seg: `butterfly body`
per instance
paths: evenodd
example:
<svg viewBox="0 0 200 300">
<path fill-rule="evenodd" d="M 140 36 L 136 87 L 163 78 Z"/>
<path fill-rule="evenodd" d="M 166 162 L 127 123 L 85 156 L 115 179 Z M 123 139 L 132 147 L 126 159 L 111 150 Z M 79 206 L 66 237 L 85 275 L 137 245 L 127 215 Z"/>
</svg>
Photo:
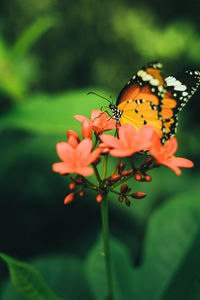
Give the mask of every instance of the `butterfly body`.
<svg viewBox="0 0 200 300">
<path fill-rule="evenodd" d="M 143 126 L 147 124 L 152 126 L 159 136 L 163 144 L 173 135 L 175 134 L 178 120 L 177 115 L 179 111 L 183 108 L 189 99 L 194 93 L 200 85 L 200 71 L 187 71 L 178 77 L 170 76 L 164 79 L 163 75 L 161 73 L 162 65 L 156 62 L 152 62 L 140 69 L 127 83 L 120 93 L 117 99 L 116 105 L 110 104 L 109 106 L 117 123 L 123 124 L 130 123 L 138 130 Z"/>
</svg>

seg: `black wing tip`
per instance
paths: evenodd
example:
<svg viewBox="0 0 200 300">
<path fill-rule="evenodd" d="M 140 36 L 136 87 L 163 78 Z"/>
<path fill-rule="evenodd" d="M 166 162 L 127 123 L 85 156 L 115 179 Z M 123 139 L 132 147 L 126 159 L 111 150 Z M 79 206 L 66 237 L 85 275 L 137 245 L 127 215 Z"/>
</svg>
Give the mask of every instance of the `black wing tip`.
<svg viewBox="0 0 200 300">
<path fill-rule="evenodd" d="M 150 68 L 159 69 L 159 70 L 163 68 L 162 62 L 161 64 L 159 61 L 153 61 L 148 63 L 143 67 L 146 68 Z"/>
</svg>

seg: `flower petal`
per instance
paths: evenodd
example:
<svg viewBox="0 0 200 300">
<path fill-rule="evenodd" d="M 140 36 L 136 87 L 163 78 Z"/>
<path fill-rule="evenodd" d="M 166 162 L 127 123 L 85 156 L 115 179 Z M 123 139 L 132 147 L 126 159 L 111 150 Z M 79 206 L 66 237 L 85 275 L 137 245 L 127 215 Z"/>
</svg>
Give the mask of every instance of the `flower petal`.
<svg viewBox="0 0 200 300">
<path fill-rule="evenodd" d="M 86 119 L 89 121 L 89 119 L 84 116 L 80 115 L 74 115 L 73 117 L 79 121 L 82 122 Z"/>
<path fill-rule="evenodd" d="M 99 148 L 95 149 L 90 155 L 88 160 L 88 164 L 92 163 L 93 162 L 97 159 L 100 154 L 102 150 Z"/>
<path fill-rule="evenodd" d="M 125 148 L 125 149 L 120 148 L 118 149 L 113 149 L 109 151 L 111 152 L 109 152 L 112 156 L 117 157 L 125 157 L 130 156 L 134 153 L 133 151 L 129 151 L 129 150 Z"/>
<path fill-rule="evenodd" d="M 194 166 L 194 163 L 190 160 L 185 158 L 177 157 L 172 157 L 173 160 L 175 165 L 178 165 L 176 166 L 181 167 L 190 168 Z"/>
<path fill-rule="evenodd" d="M 68 141 L 68 143 L 71 147 L 76 148 L 78 146 L 78 142 L 76 138 L 72 135 L 70 135 Z"/>
<path fill-rule="evenodd" d="M 59 142 L 61 143 L 57 143 L 56 147 L 57 149 L 57 153 L 60 159 L 65 162 L 65 161 L 69 161 L 69 159 L 71 159 L 72 154 L 73 156 L 74 151 L 73 147 L 69 144 L 65 142 Z"/>
<path fill-rule="evenodd" d="M 141 150 L 148 149 L 150 148 L 153 142 L 153 134 L 158 135 L 155 133 L 154 132 L 153 127 L 149 126 L 150 125 L 146 125 L 143 127 L 136 133 L 134 143 L 135 143 L 135 147 L 137 150 L 137 152 Z"/>
<path fill-rule="evenodd" d="M 163 165 L 167 167 L 172 169 L 176 174 L 176 175 L 180 175 L 182 173 L 180 169 L 179 170 L 178 165 L 177 167 L 171 159 L 169 159 L 167 160 L 162 162 L 162 166 Z"/>
<path fill-rule="evenodd" d="M 77 174 L 85 176 L 91 176 L 94 172 L 93 168 L 89 167 L 81 167 L 83 168 L 79 167 L 76 171 Z"/>
<path fill-rule="evenodd" d="M 162 145 L 161 144 L 160 139 L 157 133 L 154 130 L 154 134 L 152 136 L 152 142 L 151 146 L 149 150 L 150 154 L 156 158 L 157 160 L 157 158 L 160 154 L 161 149 Z"/>
<path fill-rule="evenodd" d="M 98 121 L 98 120 L 102 115 L 103 117 L 104 112 L 103 112 L 100 110 L 92 110 L 91 115 L 91 119 L 92 123 L 96 121 Z"/>
<path fill-rule="evenodd" d="M 118 148 L 120 147 L 120 143 L 119 139 L 108 134 L 102 134 L 104 135 L 100 135 L 99 137 L 104 144 L 109 147 Z"/>
<path fill-rule="evenodd" d="M 120 127 L 118 132 L 119 138 L 120 141 L 125 145 L 130 145 L 135 137 L 136 133 L 136 130 L 132 124 L 128 123 L 126 123 L 126 124 Z"/>
<path fill-rule="evenodd" d="M 87 164 L 88 158 L 91 152 L 92 148 L 92 143 L 91 139 L 87 139 L 89 138 L 82 140 L 79 144 L 76 149 L 77 158 L 78 160 L 86 165 Z"/>
<path fill-rule="evenodd" d="M 82 130 L 82 135 L 84 139 L 88 138 L 91 139 L 92 137 L 92 127 L 91 122 L 87 119 L 85 119 L 82 123 L 81 132 Z"/>
<path fill-rule="evenodd" d="M 110 117 L 106 119 L 106 123 L 104 125 L 103 131 L 105 131 L 115 129 L 117 128 L 116 121 L 112 118 Z"/>
<path fill-rule="evenodd" d="M 59 163 L 54 163 L 52 166 L 53 171 L 56 172 L 60 173 L 62 175 L 70 173 L 74 173 L 75 170 L 74 170 L 70 164 L 63 162 L 57 162 Z"/>
<path fill-rule="evenodd" d="M 164 148 L 165 155 L 167 155 L 167 157 L 172 157 L 172 156 L 176 151 L 178 146 L 176 138 L 173 136 L 164 144 L 163 148 Z"/>
<path fill-rule="evenodd" d="M 80 139 L 78 134 L 73 130 L 68 130 L 67 133 L 67 138 L 69 139 L 70 136 L 74 136 L 72 137 L 76 138 L 77 141 L 80 142 Z"/>
</svg>

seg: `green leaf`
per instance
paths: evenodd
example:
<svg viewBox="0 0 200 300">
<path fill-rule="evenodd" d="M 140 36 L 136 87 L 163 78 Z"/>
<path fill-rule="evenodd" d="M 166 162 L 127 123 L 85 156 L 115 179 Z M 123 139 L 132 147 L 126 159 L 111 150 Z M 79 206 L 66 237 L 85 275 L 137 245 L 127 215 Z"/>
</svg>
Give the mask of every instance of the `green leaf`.
<svg viewBox="0 0 200 300">
<path fill-rule="evenodd" d="M 0 123 L 0 130 L 7 128 L 18 128 L 27 130 L 32 132 L 46 134 L 55 134 L 61 136 L 65 136 L 68 129 L 78 130 L 80 132 L 81 127 L 81 123 L 72 117 L 77 114 L 82 114 L 89 118 L 92 109 L 100 109 L 101 105 L 105 105 L 105 101 L 98 97 L 93 95 L 87 95 L 87 93 L 90 89 L 79 91 L 69 92 L 54 96 L 46 95 L 39 95 L 27 98 L 29 99 L 20 105 L 13 107 L 8 113 L 1 116 Z M 102 96 L 107 94 L 102 92 Z"/>
<path fill-rule="evenodd" d="M 132 276 L 132 271 L 129 257 L 125 247 L 122 246 L 118 240 L 112 239 L 111 242 L 111 254 L 113 266 L 113 281 L 114 295 L 114 299 L 118 300 L 127 299 L 132 299 L 133 291 L 131 281 L 129 280 Z M 91 283 L 91 287 L 95 296 L 97 300 L 101 300 L 106 298 L 107 292 L 107 286 L 105 269 L 103 251 L 103 242 L 102 238 L 98 238 L 98 240 L 89 254 L 85 264 L 86 273 Z"/>
<path fill-rule="evenodd" d="M 30 300 L 43 300 L 47 299 L 52 300 L 58 300 L 62 298 L 57 297 L 54 293 L 49 287 L 46 282 L 38 271 L 32 266 L 28 264 L 14 259 L 2 253 L 0 253 L 0 257 L 7 263 L 10 273 L 12 282 L 14 286 L 17 290 L 25 299 Z"/>
<path fill-rule="evenodd" d="M 56 293 L 64 299 L 69 299 L 78 300 L 82 299 L 93 300 L 95 299 L 92 294 L 84 273 L 83 264 L 81 260 L 74 256 L 68 255 L 56 254 L 58 255 L 49 255 L 40 257 L 35 259 L 30 262 L 34 267 L 38 269 Z M 7 282 L 4 286 L 1 295 L 1 300 L 21 300 L 21 298 L 16 292 L 10 283 Z M 48 297 L 44 299 L 49 299 Z"/>
<path fill-rule="evenodd" d="M 197 283 L 199 279 L 198 272 L 200 265 L 200 260 L 199 251 L 200 245 L 199 241 L 200 227 L 200 207 L 198 189 L 196 192 L 180 195 L 172 199 L 152 215 L 147 232 L 145 245 L 144 260 L 143 264 L 138 272 L 134 272 L 134 279 L 136 291 L 135 297 L 141 299 L 163 299 L 164 295 L 170 293 L 169 299 L 182 299 L 188 293 L 192 293 L 191 283 Z M 174 298 L 171 290 L 176 284 L 176 295 Z M 177 276 L 180 280 L 178 285 Z M 190 263 L 187 259 L 191 259 Z M 193 270 L 191 273 L 191 267 Z"/>
<path fill-rule="evenodd" d="M 200 245 L 200 210 L 199 195 L 198 190 L 192 192 L 192 198 L 190 193 L 176 196 L 170 200 L 162 207 L 152 214 L 147 230 L 143 256 L 143 261 L 140 267 L 134 268 L 126 250 L 120 243 L 115 241 L 111 243 L 111 249 L 113 265 L 114 291 L 116 300 L 128 299 L 153 300 L 163 300 L 200 299 L 200 277 L 199 273 L 200 263 L 200 257 L 199 253 Z M 106 295 L 106 288 L 104 268 L 104 261 L 100 255 L 103 243 L 99 240 L 91 252 L 86 263 L 89 278 L 98 299 Z"/>
<path fill-rule="evenodd" d="M 54 16 L 47 15 L 39 18 L 28 27 L 21 35 L 11 50 L 11 54 L 12 54 L 14 58 L 16 58 L 20 56 L 24 56 L 43 34 L 49 29 L 57 24 L 58 22 L 57 18 Z"/>
</svg>

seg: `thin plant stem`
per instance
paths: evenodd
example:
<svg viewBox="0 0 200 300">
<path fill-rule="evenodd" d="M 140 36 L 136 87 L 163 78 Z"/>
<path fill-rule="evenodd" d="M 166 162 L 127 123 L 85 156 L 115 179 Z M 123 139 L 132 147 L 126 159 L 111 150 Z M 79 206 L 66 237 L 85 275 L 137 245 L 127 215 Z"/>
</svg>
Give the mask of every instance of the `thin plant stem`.
<svg viewBox="0 0 200 300">
<path fill-rule="evenodd" d="M 113 295 L 113 284 L 112 280 L 111 263 L 110 251 L 109 234 L 108 212 L 108 202 L 107 195 L 104 194 L 103 201 L 102 199 L 101 206 L 101 211 L 102 227 L 103 237 L 104 247 L 104 251 L 105 265 L 107 282 L 108 290 L 108 294 L 106 298 L 106 300 L 114 300 Z"/>
<path fill-rule="evenodd" d="M 112 175 L 116 174 L 118 168 L 121 162 L 121 158 L 118 158 L 117 162 L 112 172 Z"/>
<path fill-rule="evenodd" d="M 108 154 L 106 154 L 104 158 L 104 162 L 103 173 L 102 179 L 104 180 L 106 177 L 107 172 L 108 158 Z"/>
<path fill-rule="evenodd" d="M 98 183 L 100 186 L 101 180 L 97 167 L 94 165 L 93 166 L 94 172 Z"/>
</svg>

